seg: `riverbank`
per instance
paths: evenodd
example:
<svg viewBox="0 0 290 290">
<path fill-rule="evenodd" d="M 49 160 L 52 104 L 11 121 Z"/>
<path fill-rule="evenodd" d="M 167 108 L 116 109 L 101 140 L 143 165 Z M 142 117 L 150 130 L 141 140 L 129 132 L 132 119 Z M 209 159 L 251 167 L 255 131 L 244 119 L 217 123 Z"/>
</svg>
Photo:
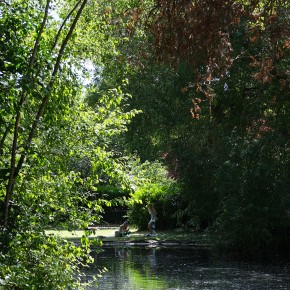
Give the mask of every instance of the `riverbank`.
<svg viewBox="0 0 290 290">
<path fill-rule="evenodd" d="M 131 231 L 130 235 L 125 237 L 115 237 L 115 233 L 118 229 L 118 227 L 96 227 L 91 229 L 89 237 L 90 240 L 96 239 L 98 243 L 92 243 L 92 248 L 97 247 L 101 244 L 104 247 L 173 247 L 171 248 L 188 247 L 194 249 L 207 249 L 219 256 L 229 259 L 235 260 L 260 261 L 289 261 L 289 255 L 284 253 L 284 254 L 274 252 L 262 253 L 258 252 L 254 255 L 241 254 L 233 249 L 231 250 L 228 249 L 224 250 L 218 249 L 215 245 L 213 238 L 209 233 L 196 233 L 190 230 L 178 229 L 162 231 L 158 231 L 157 236 L 147 236 L 147 231 L 140 231 L 136 229 L 130 229 Z M 45 234 L 59 236 L 64 239 L 74 242 L 76 245 L 80 245 L 82 236 L 85 234 L 85 230 L 66 231 L 68 230 L 47 230 Z"/>
<path fill-rule="evenodd" d="M 93 232 L 89 235 L 89 239 L 95 239 L 100 240 L 103 246 L 118 246 L 122 245 L 127 246 L 152 246 L 150 247 L 159 246 L 185 246 L 199 248 L 210 248 L 211 244 L 209 236 L 205 234 L 198 234 L 188 231 L 182 229 L 178 229 L 167 231 L 159 231 L 156 236 L 147 236 L 147 231 L 139 231 L 136 229 L 132 229 L 129 235 L 124 237 L 115 237 L 115 232 L 119 229 L 113 227 L 101 228 L 95 227 L 97 228 L 89 228 Z M 86 233 L 82 230 L 73 231 L 57 230 L 48 230 L 45 234 L 52 235 L 57 235 L 65 239 L 70 240 L 76 243 L 80 243 L 81 237 Z"/>
</svg>

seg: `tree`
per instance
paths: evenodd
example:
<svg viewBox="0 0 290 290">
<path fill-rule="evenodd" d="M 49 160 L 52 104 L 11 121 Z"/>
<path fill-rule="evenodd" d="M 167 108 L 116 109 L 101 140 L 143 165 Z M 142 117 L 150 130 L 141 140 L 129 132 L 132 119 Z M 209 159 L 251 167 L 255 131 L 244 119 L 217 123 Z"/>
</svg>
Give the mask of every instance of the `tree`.
<svg viewBox="0 0 290 290">
<path fill-rule="evenodd" d="M 52 66 L 52 73 L 45 79 L 39 79 L 39 72 L 34 67 L 43 32 L 48 19 L 48 12 L 50 4 L 50 0 L 48 0 L 45 7 L 43 19 L 38 31 L 34 46 L 26 68 L 24 68 L 24 74 L 20 78 L 19 84 L 21 89 L 18 91 L 16 110 L 16 116 L 9 122 L 14 122 L 13 137 L 8 182 L 6 189 L 3 218 L 3 226 L 7 227 L 9 220 L 9 205 L 11 202 L 15 181 L 22 167 L 34 136 L 38 127 L 39 122 L 43 114 L 45 108 L 51 96 L 63 55 L 68 42 L 72 35 L 79 18 L 87 2 L 88 1 L 79 2 L 80 7 L 70 27 L 68 32 L 62 41 L 59 49 L 55 57 L 54 63 Z M 20 158 L 16 160 L 17 155 L 19 151 L 18 138 L 21 113 L 23 109 L 25 101 L 30 97 L 31 93 L 35 93 L 35 90 L 40 100 L 35 108 L 36 114 L 32 122 L 29 133 L 22 142 L 21 149 Z M 15 9 L 8 7 L 8 15 Z M 2 139 L 3 144 L 5 141 L 5 133 Z M 11 126 L 8 122 L 6 131 Z M 41 59 L 37 59 L 37 62 L 41 63 Z M 23 82 L 28 81 L 28 85 Z M 15 6 L 14 2 L 11 6 Z M 46 68 L 50 71 L 49 67 Z"/>
<path fill-rule="evenodd" d="M 150 28 L 155 38 L 156 52 L 164 62 L 171 63 L 178 68 L 185 61 L 191 66 L 194 73 L 191 83 L 183 89 L 186 98 L 191 93 L 193 101 L 197 104 L 197 98 L 201 99 L 201 104 L 208 104 L 209 110 L 201 106 L 202 112 L 196 119 L 196 113 L 192 121 L 174 142 L 171 160 L 176 160 L 171 166 L 177 169 L 179 179 L 183 182 L 185 191 L 191 201 L 192 215 L 197 214 L 199 218 L 208 220 L 205 225 L 215 224 L 223 245 L 243 254 L 264 253 L 272 249 L 278 250 L 284 248 L 289 238 L 289 224 L 287 214 L 289 207 L 289 172 L 287 168 L 289 160 L 287 149 L 289 142 L 289 76 L 287 69 L 289 65 L 289 33 L 287 16 L 289 12 L 289 3 L 282 1 L 187 1 L 178 4 L 174 1 L 157 1 Z M 284 156 L 282 161 L 279 156 Z M 276 231 L 280 232 L 279 238 Z M 210 22 L 207 15 L 211 17 Z"/>
<path fill-rule="evenodd" d="M 79 281 L 74 278 L 79 272 L 81 266 L 92 261 L 89 255 L 89 241 L 87 236 L 82 237 L 82 246 L 76 246 L 71 243 L 46 234 L 44 229 L 53 224 L 64 222 L 69 229 L 86 228 L 90 222 L 99 220 L 102 206 L 106 198 L 92 199 L 102 175 L 119 182 L 121 186 L 126 186 L 122 173 L 123 165 L 119 159 L 115 157 L 116 152 L 113 147 L 119 135 L 126 129 L 126 125 L 137 111 L 121 110 L 120 105 L 127 97 L 120 88 L 112 89 L 101 97 L 94 111 L 84 103 L 84 89 L 83 82 L 86 77 L 86 69 L 83 64 L 92 53 L 98 50 L 92 44 L 98 44 L 97 40 L 101 33 L 83 30 L 84 25 L 93 26 L 101 23 L 90 16 L 97 17 L 100 8 L 96 3 L 85 1 L 67 1 L 63 3 L 48 1 L 11 1 L 1 2 L 1 12 L 0 28 L 2 37 L 0 58 L 1 68 L 1 120 L 1 157 L 0 164 L 2 181 L 0 186 L 1 222 L 1 266 L 0 284 L 18 289 L 29 289 L 40 287 L 44 289 L 59 289 L 81 287 Z"/>
<path fill-rule="evenodd" d="M 249 254 L 247 250 L 252 249 L 258 253 L 268 251 L 271 247 L 276 249 L 283 248 L 289 236 L 289 188 L 288 184 L 289 176 L 289 155 L 288 151 L 289 141 L 289 48 L 289 3 L 282 1 L 212 1 L 156 1 L 149 11 L 143 10 L 135 20 L 147 16 L 145 28 L 138 21 L 133 30 L 133 39 L 141 43 L 134 57 L 128 57 L 134 49 L 130 42 L 119 48 L 123 60 L 127 57 L 128 62 L 114 62 L 114 72 L 119 71 L 117 77 L 112 75 L 104 68 L 101 86 L 125 74 L 129 81 L 129 91 L 134 96 L 131 103 L 135 107 L 142 109 L 143 113 L 133 120 L 129 128 L 127 141 L 131 150 L 137 150 L 144 160 L 158 156 L 164 156 L 173 176 L 181 182 L 185 202 L 180 202 L 180 207 L 186 214 L 181 219 L 186 223 L 203 229 L 214 225 L 221 237 L 227 232 L 227 246 L 237 249 L 240 253 Z M 241 240 L 242 236 L 247 237 L 251 244 Z M 255 223 L 249 223 L 249 217 L 257 219 Z M 284 233 L 277 238 L 276 232 Z M 273 170 L 267 170 L 271 163 Z M 152 43 L 154 50 L 150 49 Z"/>
</svg>

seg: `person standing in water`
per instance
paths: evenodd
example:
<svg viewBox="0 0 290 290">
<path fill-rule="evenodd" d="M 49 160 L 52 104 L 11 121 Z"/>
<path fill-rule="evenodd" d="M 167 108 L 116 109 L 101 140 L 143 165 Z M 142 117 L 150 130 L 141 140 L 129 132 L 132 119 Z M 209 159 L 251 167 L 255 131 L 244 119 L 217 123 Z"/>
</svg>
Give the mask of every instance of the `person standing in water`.
<svg viewBox="0 0 290 290">
<path fill-rule="evenodd" d="M 156 235 L 156 233 L 155 229 L 157 217 L 157 213 L 153 205 L 152 204 L 148 204 L 148 210 L 151 218 L 150 219 L 150 220 L 148 224 L 148 228 L 149 232 L 148 236 L 152 235 Z"/>
</svg>

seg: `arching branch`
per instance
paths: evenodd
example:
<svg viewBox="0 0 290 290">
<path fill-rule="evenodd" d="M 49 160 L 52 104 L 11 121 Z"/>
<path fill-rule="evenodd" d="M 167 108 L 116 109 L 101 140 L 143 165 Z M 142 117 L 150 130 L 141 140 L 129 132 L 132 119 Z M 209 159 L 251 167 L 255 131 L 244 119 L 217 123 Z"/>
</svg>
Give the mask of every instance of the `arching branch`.
<svg viewBox="0 0 290 290">
<path fill-rule="evenodd" d="M 67 16 L 62 23 L 55 38 L 54 42 L 52 46 L 52 52 L 56 46 L 56 45 L 58 41 L 63 28 L 68 20 L 71 16 L 73 13 L 77 8 L 81 2 L 81 0 L 79 0 L 73 8 L 68 14 Z"/>
</svg>

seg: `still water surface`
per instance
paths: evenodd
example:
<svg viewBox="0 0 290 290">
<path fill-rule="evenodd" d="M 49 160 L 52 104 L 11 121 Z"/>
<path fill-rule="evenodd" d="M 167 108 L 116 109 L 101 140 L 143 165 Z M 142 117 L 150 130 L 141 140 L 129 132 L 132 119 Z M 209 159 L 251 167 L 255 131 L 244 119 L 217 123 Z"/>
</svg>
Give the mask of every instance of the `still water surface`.
<svg viewBox="0 0 290 290">
<path fill-rule="evenodd" d="M 140 290 L 144 289 L 149 290 L 201 289 L 220 290 L 236 289 L 247 290 L 260 290 L 290 289 L 290 264 L 284 263 L 267 264 L 263 263 L 254 263 L 232 262 L 214 258 L 206 250 L 197 250 L 185 248 L 148 248 L 124 247 L 122 248 L 104 248 L 102 253 L 97 254 L 95 258 L 95 264 L 88 272 L 88 278 L 92 275 L 98 273 L 98 269 L 106 267 L 108 271 L 99 279 L 99 286 L 93 286 L 86 288 L 89 290 L 105 290 L 109 289 L 128 290 Z"/>
</svg>

